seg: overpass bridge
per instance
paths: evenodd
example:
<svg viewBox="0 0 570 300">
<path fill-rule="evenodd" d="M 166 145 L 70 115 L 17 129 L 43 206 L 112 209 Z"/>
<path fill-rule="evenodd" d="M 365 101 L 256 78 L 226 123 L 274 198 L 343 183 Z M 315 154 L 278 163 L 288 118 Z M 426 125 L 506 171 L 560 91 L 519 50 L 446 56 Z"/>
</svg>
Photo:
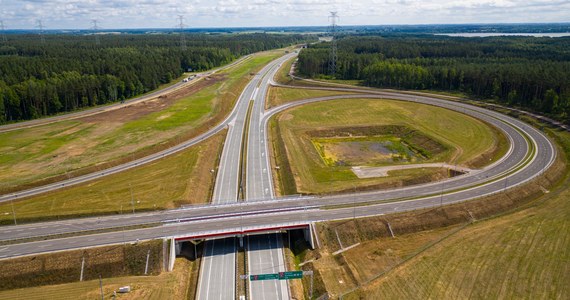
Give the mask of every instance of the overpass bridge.
<svg viewBox="0 0 570 300">
<path fill-rule="evenodd" d="M 207 240 L 209 241 L 213 240 L 231 238 L 238 238 L 240 248 L 244 248 L 243 238 L 247 236 L 255 235 L 281 233 L 293 230 L 303 230 L 304 237 L 312 249 L 318 248 L 318 237 L 316 233 L 314 222 L 285 222 L 280 224 L 256 225 L 242 226 L 231 228 L 226 228 L 214 230 L 209 230 L 187 233 L 179 233 L 168 238 L 170 241 L 170 247 L 168 263 L 168 272 L 173 269 L 176 256 L 180 255 L 182 246 L 181 244 L 185 242 L 189 242 L 195 245 Z M 193 254 L 196 255 L 196 249 Z"/>
</svg>

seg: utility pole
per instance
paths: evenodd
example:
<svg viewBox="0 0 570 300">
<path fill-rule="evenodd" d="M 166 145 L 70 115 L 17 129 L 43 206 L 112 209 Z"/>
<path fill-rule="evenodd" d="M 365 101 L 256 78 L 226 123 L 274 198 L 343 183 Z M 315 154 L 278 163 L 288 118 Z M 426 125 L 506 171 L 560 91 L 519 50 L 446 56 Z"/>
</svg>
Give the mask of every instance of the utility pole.
<svg viewBox="0 0 570 300">
<path fill-rule="evenodd" d="M 43 21 L 38 19 L 36 27 L 39 29 L 39 33 L 42 45 L 43 44 L 45 44 L 44 29 L 44 27 L 42 22 Z"/>
<path fill-rule="evenodd" d="M 4 24 L 2 20 L 0 20 L 0 27 L 2 42 L 6 43 L 7 41 L 7 39 L 5 33 L 5 28 Z"/>
<path fill-rule="evenodd" d="M 443 206 L 443 198 L 444 188 L 445 180 L 443 181 L 442 182 L 441 194 L 440 199 L 440 207 Z"/>
<path fill-rule="evenodd" d="M 101 29 L 97 24 L 98 20 L 94 19 L 91 20 L 92 26 L 90 29 L 92 30 L 95 37 L 95 41 L 96 45 L 100 45 L 100 38 L 97 31 Z"/>
<path fill-rule="evenodd" d="M 182 51 L 185 51 L 186 49 L 186 43 L 184 31 L 185 25 L 183 21 L 184 16 L 182 15 L 178 15 L 179 22 L 178 26 L 180 30 L 180 47 Z"/>
<path fill-rule="evenodd" d="M 100 291 L 101 296 L 101 300 L 104 300 L 104 296 L 103 292 L 102 281 L 101 275 L 99 274 Z"/>
<path fill-rule="evenodd" d="M 11 202 L 12 214 L 13 212 L 14 225 L 17 225 L 16 212 L 15 214 L 14 203 L 13 205 L 14 199 L 16 197 L 12 198 L 10 202 Z"/>
<path fill-rule="evenodd" d="M 133 195 L 133 192 L 131 184 L 129 184 L 131 197 L 132 211 L 133 215 L 135 212 L 135 207 Z"/>
<path fill-rule="evenodd" d="M 330 12 L 329 19 L 330 23 L 330 27 L 331 41 L 331 47 L 329 55 L 329 63 L 328 67 L 329 75 L 334 76 L 336 72 L 337 51 L 336 36 L 337 25 L 337 21 L 339 17 L 336 12 Z"/>
</svg>

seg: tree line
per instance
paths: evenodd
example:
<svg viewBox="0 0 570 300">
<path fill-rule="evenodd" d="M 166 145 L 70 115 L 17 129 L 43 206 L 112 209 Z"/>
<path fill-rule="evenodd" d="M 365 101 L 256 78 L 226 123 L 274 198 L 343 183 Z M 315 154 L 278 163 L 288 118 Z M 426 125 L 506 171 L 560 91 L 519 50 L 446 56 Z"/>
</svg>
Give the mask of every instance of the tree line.
<svg viewBox="0 0 570 300">
<path fill-rule="evenodd" d="M 570 114 L 570 42 L 570 38 L 495 37 L 489 38 L 463 38 L 421 35 L 368 36 L 344 36 L 337 39 L 338 49 L 337 69 L 335 74 L 327 74 L 329 57 L 330 43 L 322 43 L 311 45 L 299 54 L 298 71 L 301 75 L 311 77 L 333 77 L 339 79 L 360 80 L 364 85 L 385 88 L 424 90 L 429 89 L 448 91 L 460 91 L 480 99 L 493 99 L 506 105 L 521 107 L 543 113 L 568 123 Z"/>
<path fill-rule="evenodd" d="M 37 35 L 10 35 L 8 41 L 0 44 L 0 124 L 8 122 L 37 118 L 127 99 L 155 89 L 161 84 L 167 83 L 180 76 L 187 70 L 201 71 L 224 65 L 241 56 L 260 51 L 278 48 L 305 41 L 309 37 L 298 35 L 282 35 L 258 33 L 233 35 L 185 34 L 186 47 L 180 47 L 180 36 L 172 34 L 116 35 L 101 35 L 97 44 L 94 36 L 60 34 L 46 36 L 43 43 Z"/>
</svg>

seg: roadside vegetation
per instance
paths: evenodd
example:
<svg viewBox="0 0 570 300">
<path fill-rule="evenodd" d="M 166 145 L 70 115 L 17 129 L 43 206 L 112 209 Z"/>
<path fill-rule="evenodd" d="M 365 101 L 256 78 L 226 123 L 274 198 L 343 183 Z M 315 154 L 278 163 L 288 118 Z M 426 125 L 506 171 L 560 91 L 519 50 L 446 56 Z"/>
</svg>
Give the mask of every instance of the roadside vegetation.
<svg viewBox="0 0 570 300">
<path fill-rule="evenodd" d="M 153 276 L 133 276 L 109 278 L 102 279 L 103 289 L 103 295 L 105 299 L 113 299 L 113 292 L 124 286 L 131 286 L 131 292 L 124 294 L 118 293 L 116 299 L 130 300 L 141 299 L 155 300 L 170 299 L 174 300 L 183 299 L 195 299 L 188 296 L 190 292 L 189 289 L 190 279 L 195 263 L 184 258 L 177 258 L 175 263 L 173 272 L 164 272 L 159 275 Z M 92 279 L 81 282 L 76 282 L 64 284 L 24 288 L 11 290 L 0 292 L 0 298 L 7 299 L 37 300 L 44 299 L 79 299 L 77 300 L 97 299 L 101 298 L 99 283 L 99 279 Z"/>
<path fill-rule="evenodd" d="M 475 168 L 483 167 L 502 156 L 508 150 L 508 143 L 502 133 L 483 122 L 456 112 L 431 106 L 392 100 L 346 99 L 309 104 L 282 112 L 273 118 L 269 124 L 273 141 L 273 154 L 277 184 L 281 194 L 346 192 L 355 190 L 384 188 L 428 182 L 449 176 L 447 169 L 435 168 L 400 170 L 391 172 L 389 177 L 360 179 L 352 172 L 351 167 L 360 166 L 362 162 L 370 162 L 371 157 L 387 149 L 375 149 L 374 139 L 396 139 L 397 143 L 390 146 L 397 154 L 384 155 L 390 160 L 382 164 L 406 164 L 411 162 L 401 158 L 412 155 L 421 158 L 422 162 L 443 162 Z M 338 158 L 351 157 L 355 159 L 356 164 Z M 351 137 L 366 140 L 350 144 Z M 328 148 L 318 143 L 329 142 Z"/>
<path fill-rule="evenodd" d="M 131 105 L 127 107 L 79 119 L 54 123 L 0 134 L 0 194 L 44 184 L 95 171 L 138 158 L 174 145 L 204 132 L 223 120 L 231 111 L 241 91 L 250 79 L 250 76 L 271 60 L 284 53 L 278 50 L 256 54 L 251 58 L 218 74 L 204 78 L 186 88 L 158 98 Z"/>
<path fill-rule="evenodd" d="M 541 113 L 568 124 L 570 112 L 570 68 L 570 57 L 567 51 L 569 43 L 568 38 L 512 37 L 464 38 L 458 37 L 417 35 L 385 34 L 368 33 L 358 36 L 352 35 L 340 36 L 338 40 L 338 56 L 336 74 L 328 74 L 328 55 L 331 43 L 308 44 L 308 48 L 300 52 L 297 66 L 298 74 L 311 78 L 324 78 L 359 83 L 364 86 L 387 88 L 421 90 L 438 90 L 446 92 L 462 92 L 476 99 L 490 99 L 504 105 L 522 108 Z"/>
<path fill-rule="evenodd" d="M 163 260 L 165 245 L 162 240 L 149 241 L 131 244 L 131 243 L 60 252 L 50 253 L 5 260 L 0 264 L 0 291 L 11 290 L 80 281 L 82 275 L 84 280 L 94 280 L 100 277 L 106 278 L 124 276 L 145 275 L 145 268 L 148 276 L 161 274 L 164 264 Z M 148 270 L 146 267 L 148 254 Z M 0 294 L 0 298 L 6 298 Z"/>
<path fill-rule="evenodd" d="M 94 215 L 132 213 L 132 211 L 142 211 L 168 209 L 190 204 L 207 203 L 211 196 L 216 173 L 211 171 L 217 169 L 218 161 L 225 137 L 225 131 L 201 143 L 181 152 L 154 162 L 116 174 L 111 175 L 79 185 L 13 202 L 7 202 L 0 204 L 0 224 L 14 224 L 14 212 L 18 224 L 39 220 L 67 218 Z"/>
<path fill-rule="evenodd" d="M 291 102 L 299 100 L 319 97 L 343 95 L 354 94 L 354 93 L 345 92 L 329 91 L 318 90 L 300 89 L 289 88 L 275 87 L 271 87 L 269 90 L 268 97 L 266 103 L 266 107 L 267 109 L 285 104 Z"/>
</svg>

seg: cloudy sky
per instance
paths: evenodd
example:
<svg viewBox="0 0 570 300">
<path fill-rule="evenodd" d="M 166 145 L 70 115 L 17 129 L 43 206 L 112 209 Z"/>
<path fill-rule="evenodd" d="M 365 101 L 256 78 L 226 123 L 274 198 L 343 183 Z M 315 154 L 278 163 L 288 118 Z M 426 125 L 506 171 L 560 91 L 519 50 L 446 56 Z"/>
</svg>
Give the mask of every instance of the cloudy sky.
<svg viewBox="0 0 570 300">
<path fill-rule="evenodd" d="M 178 24 L 177 15 L 183 15 L 188 28 L 214 27 L 279 26 L 300 26 L 323 25 L 328 22 L 327 17 L 329 11 L 337 11 L 340 16 L 340 25 L 415 24 L 472 23 L 564 22 L 570 22 L 570 0 L 326 0 L 85 0 L 0 0 L 0 18 L 7 29 L 33 29 L 39 19 L 47 29 L 82 29 L 92 27 L 90 19 L 97 19 L 100 26 L 107 29 L 118 28 L 171 28 Z"/>
</svg>

